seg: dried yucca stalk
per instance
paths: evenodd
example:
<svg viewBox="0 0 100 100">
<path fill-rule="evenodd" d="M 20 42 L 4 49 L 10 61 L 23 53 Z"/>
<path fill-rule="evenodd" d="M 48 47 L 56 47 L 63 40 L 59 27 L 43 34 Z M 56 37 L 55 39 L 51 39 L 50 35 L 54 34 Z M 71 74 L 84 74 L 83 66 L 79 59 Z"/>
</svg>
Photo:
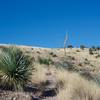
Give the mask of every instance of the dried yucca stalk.
<svg viewBox="0 0 100 100">
<path fill-rule="evenodd" d="M 66 47 L 68 39 L 68 34 L 67 32 L 65 37 L 64 44 L 64 54 L 66 57 Z"/>
</svg>

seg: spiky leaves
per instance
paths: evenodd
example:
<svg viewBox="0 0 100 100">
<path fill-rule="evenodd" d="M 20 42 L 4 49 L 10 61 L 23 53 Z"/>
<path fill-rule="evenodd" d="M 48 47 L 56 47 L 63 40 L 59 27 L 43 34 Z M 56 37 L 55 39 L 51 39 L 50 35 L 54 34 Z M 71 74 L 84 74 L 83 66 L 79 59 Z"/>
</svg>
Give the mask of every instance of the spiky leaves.
<svg viewBox="0 0 100 100">
<path fill-rule="evenodd" d="M 3 87 L 13 89 L 19 91 L 23 90 L 23 86 L 29 81 L 30 81 L 30 77 L 32 70 L 31 66 L 30 65 L 31 63 L 29 59 L 23 54 L 21 50 L 15 47 L 10 47 L 2 51 L 2 53 L 0 55 L 0 78 L 1 82 L 0 82 L 2 86 L 5 86 Z"/>
</svg>

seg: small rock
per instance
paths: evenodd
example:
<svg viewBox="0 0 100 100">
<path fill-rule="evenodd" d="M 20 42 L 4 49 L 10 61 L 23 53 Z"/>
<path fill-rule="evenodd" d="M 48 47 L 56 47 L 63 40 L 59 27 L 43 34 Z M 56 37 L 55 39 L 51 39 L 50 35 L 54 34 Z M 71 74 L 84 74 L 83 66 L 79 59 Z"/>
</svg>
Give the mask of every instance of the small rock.
<svg viewBox="0 0 100 100">
<path fill-rule="evenodd" d="M 32 100 L 40 100 L 40 98 L 39 97 L 31 96 L 32 98 Z"/>
</svg>

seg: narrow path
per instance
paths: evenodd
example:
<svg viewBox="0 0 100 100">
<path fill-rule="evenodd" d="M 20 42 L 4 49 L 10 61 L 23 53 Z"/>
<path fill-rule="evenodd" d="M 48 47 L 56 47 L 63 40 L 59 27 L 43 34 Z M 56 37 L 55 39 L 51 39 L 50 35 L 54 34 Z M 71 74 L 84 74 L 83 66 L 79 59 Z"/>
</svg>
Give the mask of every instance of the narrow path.
<svg viewBox="0 0 100 100">
<path fill-rule="evenodd" d="M 46 94 L 44 99 L 41 100 L 57 100 L 56 93 L 56 83 L 57 85 L 56 81 L 55 76 L 54 77 L 51 73 L 47 73 L 46 84 L 45 89 L 45 93 L 43 94 Z"/>
</svg>

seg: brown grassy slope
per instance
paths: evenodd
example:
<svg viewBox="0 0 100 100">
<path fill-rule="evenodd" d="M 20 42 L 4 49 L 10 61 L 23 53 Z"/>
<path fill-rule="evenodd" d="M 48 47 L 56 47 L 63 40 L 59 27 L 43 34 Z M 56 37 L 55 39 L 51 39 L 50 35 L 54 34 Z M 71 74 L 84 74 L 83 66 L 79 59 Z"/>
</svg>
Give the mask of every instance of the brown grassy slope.
<svg viewBox="0 0 100 100">
<path fill-rule="evenodd" d="M 38 84 L 40 85 L 41 83 L 46 81 L 47 77 L 47 73 L 49 73 L 55 78 L 57 87 L 58 87 L 59 93 L 57 90 L 57 100 L 100 100 L 100 89 L 99 85 L 95 84 L 100 82 L 99 78 L 100 74 L 100 58 L 96 58 L 96 55 L 100 54 L 100 51 L 97 51 L 97 54 L 91 55 L 89 54 L 89 50 L 87 49 L 82 50 L 78 48 L 68 49 L 66 49 L 67 54 L 65 57 L 64 52 L 64 50 L 62 49 L 57 49 L 39 48 L 35 48 L 24 46 L 19 46 L 18 48 L 22 49 L 25 54 L 31 57 L 31 58 L 36 69 L 36 72 L 33 72 L 32 79 L 33 84 Z M 51 59 L 53 63 L 50 63 L 50 65 L 45 64 L 40 64 L 39 59 L 40 58 L 44 60 L 45 59 Z M 94 82 L 90 81 L 93 80 Z M 83 75 L 85 77 L 82 77 Z M 80 76 L 81 74 L 82 76 Z M 63 68 L 65 69 L 62 69 Z"/>
</svg>

